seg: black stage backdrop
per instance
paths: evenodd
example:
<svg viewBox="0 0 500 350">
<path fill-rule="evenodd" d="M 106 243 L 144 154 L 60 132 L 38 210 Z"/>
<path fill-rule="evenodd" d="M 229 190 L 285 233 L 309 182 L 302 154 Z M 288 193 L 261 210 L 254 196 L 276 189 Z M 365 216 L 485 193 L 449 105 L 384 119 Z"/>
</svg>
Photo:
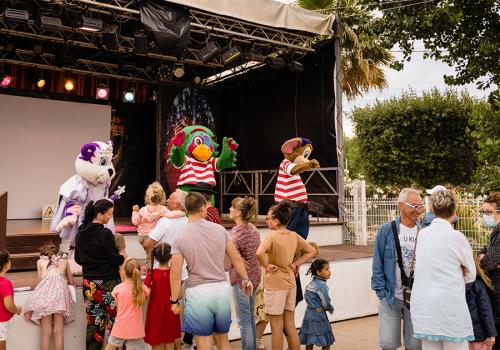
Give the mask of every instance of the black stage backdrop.
<svg viewBox="0 0 500 350">
<path fill-rule="evenodd" d="M 233 137 L 239 144 L 237 170 L 254 170 L 277 169 L 283 158 L 280 148 L 284 141 L 297 136 L 311 139 L 315 148 L 311 157 L 318 160 L 322 167 L 337 167 L 334 115 L 334 89 L 333 80 L 334 52 L 332 43 L 327 43 L 317 49 L 316 54 L 308 54 L 301 61 L 305 67 L 302 74 L 293 74 L 287 70 L 277 71 L 268 67 L 260 68 L 223 82 L 211 89 L 197 89 L 205 96 L 215 121 L 215 131 L 219 143 L 224 136 Z M 169 122 L 173 100 L 183 88 L 163 88 L 159 99 L 162 123 L 161 129 L 161 181 L 167 191 L 172 191 L 167 182 L 166 154 L 172 128 Z M 337 197 L 325 196 L 316 196 L 312 193 L 327 193 L 332 192 L 319 176 L 315 175 L 307 186 L 311 201 L 318 203 L 325 216 L 337 216 L 338 212 Z M 262 215 L 273 202 L 273 196 L 268 196 L 261 204 Z M 329 172 L 324 174 L 332 185 L 336 186 L 335 173 Z M 210 126 L 209 118 L 199 116 L 197 123 Z M 229 203 L 232 198 L 228 196 L 224 199 L 223 211 L 227 211 Z M 270 192 L 274 192 L 274 182 Z"/>
<path fill-rule="evenodd" d="M 155 181 L 156 147 L 156 103 L 142 104 L 117 103 L 112 108 L 111 140 L 114 144 L 114 158 L 113 162 L 116 170 L 116 175 L 112 183 L 110 194 L 119 186 L 126 185 L 126 191 L 119 200 L 115 201 L 114 216 L 119 217 L 131 217 L 132 205 L 136 204 L 143 206 L 144 194 L 148 184 Z"/>
</svg>

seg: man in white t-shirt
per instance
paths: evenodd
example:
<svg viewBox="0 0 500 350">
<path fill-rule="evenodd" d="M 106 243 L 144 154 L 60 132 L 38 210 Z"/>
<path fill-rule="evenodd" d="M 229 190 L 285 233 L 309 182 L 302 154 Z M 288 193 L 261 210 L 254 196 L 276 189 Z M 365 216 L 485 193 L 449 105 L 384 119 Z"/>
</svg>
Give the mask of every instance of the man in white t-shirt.
<svg viewBox="0 0 500 350">
<path fill-rule="evenodd" d="M 413 259 L 417 234 L 420 227 L 418 220 L 424 209 L 423 203 L 418 190 L 410 188 L 404 188 L 400 193 L 398 199 L 398 206 L 401 216 L 394 221 L 390 221 L 381 226 L 377 233 L 374 246 L 374 253 L 372 267 L 372 276 L 371 285 L 380 300 L 379 309 L 379 346 L 385 350 L 395 350 L 401 346 L 401 325 L 403 325 L 404 347 L 409 350 L 421 350 L 421 341 L 414 337 L 410 311 L 403 304 L 403 286 L 400 269 L 397 261 L 398 257 L 394 238 L 393 227 L 395 225 L 401 249 L 402 265 L 407 277 L 410 275 L 411 263 Z"/>
</svg>

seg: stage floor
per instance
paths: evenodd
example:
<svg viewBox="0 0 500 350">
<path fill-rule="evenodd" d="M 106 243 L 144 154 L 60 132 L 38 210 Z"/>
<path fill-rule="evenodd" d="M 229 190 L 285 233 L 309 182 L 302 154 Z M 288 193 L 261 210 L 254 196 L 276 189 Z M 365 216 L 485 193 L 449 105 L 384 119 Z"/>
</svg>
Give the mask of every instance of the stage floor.
<svg viewBox="0 0 500 350">
<path fill-rule="evenodd" d="M 373 248 L 368 246 L 333 245 L 325 246 L 320 247 L 320 252 L 319 257 L 323 258 L 331 262 L 335 262 L 354 259 L 371 258 L 373 255 Z M 37 271 L 26 271 L 24 272 L 12 272 L 7 274 L 7 276 L 13 283 L 15 288 L 24 287 L 30 287 L 33 289 L 37 283 Z M 75 276 L 75 281 L 78 287 L 82 285 L 82 278 L 79 276 Z"/>
</svg>

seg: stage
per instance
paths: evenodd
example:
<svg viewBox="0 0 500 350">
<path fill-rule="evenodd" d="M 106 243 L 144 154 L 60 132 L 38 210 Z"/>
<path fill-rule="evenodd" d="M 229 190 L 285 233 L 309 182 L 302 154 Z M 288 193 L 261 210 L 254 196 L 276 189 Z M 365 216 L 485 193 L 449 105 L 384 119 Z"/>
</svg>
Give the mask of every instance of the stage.
<svg viewBox="0 0 500 350">
<path fill-rule="evenodd" d="M 334 314 L 329 316 L 331 321 L 337 321 L 377 314 L 378 300 L 370 288 L 372 253 L 373 247 L 355 246 L 339 244 L 320 244 L 320 257 L 327 259 L 330 263 L 332 276 L 328 283 L 332 300 L 335 310 Z M 76 264 L 73 263 L 77 293 L 76 320 L 64 328 L 65 349 L 84 349 L 86 320 L 82 294 L 82 280 Z M 34 349 L 39 347 L 40 328 L 24 319 L 24 317 L 15 316 L 10 324 L 8 347 L 15 349 Z M 36 271 L 26 271 L 22 272 L 9 272 L 6 277 L 12 280 L 16 289 L 15 300 L 17 304 L 23 306 L 37 283 L 37 276 Z M 311 227 L 310 237 L 323 238 L 315 240 L 324 241 L 338 241 L 341 236 L 340 225 L 315 225 Z M 126 240 L 128 255 L 140 259 L 145 259 L 144 253 L 137 241 L 137 236 L 135 232 L 123 232 Z M 233 312 L 230 339 L 234 340 L 240 337 L 232 300 L 231 305 Z M 296 308 L 296 326 L 300 327 L 306 303 L 302 302 Z M 303 288 L 309 281 L 311 277 L 305 275 L 310 264 L 304 264 L 300 269 L 301 279 Z M 41 233 L 45 232 L 48 222 L 39 223 L 31 222 L 32 227 L 40 229 Z M 261 234 L 264 235 L 267 229 L 260 228 Z M 118 228 L 121 223 L 117 220 Z M 16 232 L 23 234 L 22 230 Z M 8 226 L 13 227 L 11 222 Z M 63 241 L 62 247 L 66 246 Z M 24 291 L 19 291 L 20 287 Z"/>
</svg>

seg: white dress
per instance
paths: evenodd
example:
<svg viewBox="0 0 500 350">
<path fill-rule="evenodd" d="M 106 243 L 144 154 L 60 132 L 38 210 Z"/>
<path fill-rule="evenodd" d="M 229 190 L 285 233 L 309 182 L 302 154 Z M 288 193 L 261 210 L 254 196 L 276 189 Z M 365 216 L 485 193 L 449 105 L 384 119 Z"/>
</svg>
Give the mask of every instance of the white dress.
<svg viewBox="0 0 500 350">
<path fill-rule="evenodd" d="M 421 230 L 418 235 L 415 262 L 415 279 L 412 291 L 411 302 L 411 315 L 415 337 L 435 341 L 450 341 L 454 342 L 469 341 L 474 339 L 472 322 L 466 301 L 465 290 L 465 284 L 475 280 L 476 272 L 472 249 L 466 238 L 461 232 L 454 230 L 450 222 L 436 217 L 429 226 Z M 462 266 L 469 271 L 464 277 Z"/>
</svg>

